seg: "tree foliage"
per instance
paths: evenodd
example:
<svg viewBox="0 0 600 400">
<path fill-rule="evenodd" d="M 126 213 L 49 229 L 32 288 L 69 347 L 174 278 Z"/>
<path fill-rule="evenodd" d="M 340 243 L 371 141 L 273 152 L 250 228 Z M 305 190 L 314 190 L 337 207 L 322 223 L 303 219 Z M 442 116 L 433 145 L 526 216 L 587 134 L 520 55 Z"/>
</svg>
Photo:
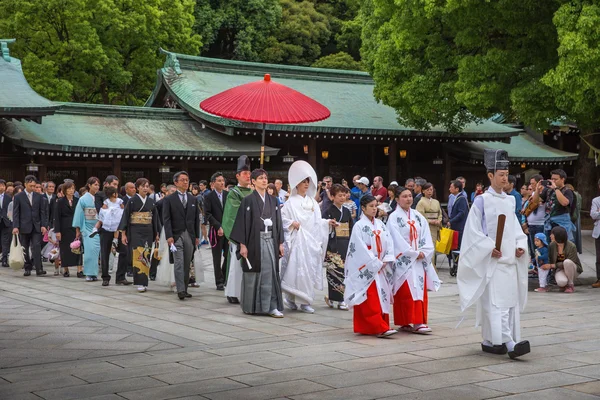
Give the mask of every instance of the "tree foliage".
<svg viewBox="0 0 600 400">
<path fill-rule="evenodd" d="M 344 52 L 339 52 L 334 54 L 333 54 L 319 58 L 315 63 L 313 63 L 312 67 L 323 68 L 335 69 L 348 70 L 362 70 L 360 62 L 355 61 L 353 57 L 349 54 Z"/>
<path fill-rule="evenodd" d="M 156 71 L 165 59 L 157 53 L 160 46 L 176 51 L 197 54 L 201 45 L 200 37 L 192 32 L 194 4 L 193 0 L 35 0 L 3 0 L 0 4 L 0 37 L 17 37 L 17 42 L 11 48 L 11 55 L 22 59 L 26 77 L 34 89 L 40 94 L 53 100 L 115 104 L 140 104 L 149 96 L 156 78 Z"/>
<path fill-rule="evenodd" d="M 195 12 L 196 18 L 195 30 L 200 34 L 204 42 L 204 54 L 208 56 L 251 61 L 261 61 L 261 55 L 267 43 L 267 39 L 273 35 L 281 20 L 282 9 L 279 0 L 196 0 L 196 8 Z"/>
</svg>

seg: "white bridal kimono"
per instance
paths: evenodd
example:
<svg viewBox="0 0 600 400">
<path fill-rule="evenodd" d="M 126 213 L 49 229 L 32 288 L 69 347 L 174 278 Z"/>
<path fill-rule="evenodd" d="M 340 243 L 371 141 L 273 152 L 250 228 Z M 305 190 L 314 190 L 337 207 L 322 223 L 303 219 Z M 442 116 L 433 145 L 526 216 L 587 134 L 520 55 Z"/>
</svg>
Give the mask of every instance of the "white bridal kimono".
<svg viewBox="0 0 600 400">
<path fill-rule="evenodd" d="M 329 230 L 328 221 L 321 218 L 321 212 L 318 204 L 315 199 L 316 191 L 316 174 L 313 168 L 305 161 L 296 161 L 290 168 L 288 178 L 292 188 L 291 195 L 282 208 L 281 214 L 285 238 L 284 247 L 284 256 L 281 263 L 281 287 L 283 292 L 301 300 L 301 304 L 312 304 L 315 296 L 315 289 L 323 291 L 323 263 L 327 247 Z M 309 177 L 309 189 L 303 198 L 297 192 L 296 186 Z M 291 225 L 295 221 L 300 223 L 300 229 L 291 229 Z"/>
<path fill-rule="evenodd" d="M 373 282 L 376 283 L 382 314 L 389 314 L 393 296 L 392 289 L 392 284 L 394 276 L 394 256 L 393 241 L 383 222 L 378 219 L 371 220 L 363 214 L 353 228 L 345 263 L 345 284 L 344 301 L 351 307 L 359 305 L 367 300 L 367 291 Z"/>
<path fill-rule="evenodd" d="M 477 303 L 477 313 L 476 326 L 482 325 L 482 337 L 495 345 L 500 345 L 511 341 L 520 342 L 520 312 L 525 308 L 528 286 L 528 265 L 529 261 L 527 239 L 514 212 L 515 206 L 515 198 L 504 193 L 497 194 L 491 187 L 486 193 L 477 197 L 467 219 L 462 241 L 457 279 L 462 311 Z M 501 247 L 502 258 L 498 259 L 490 257 L 495 246 L 499 214 L 507 215 Z M 515 254 L 518 247 L 526 251 L 519 259 Z"/>
<path fill-rule="evenodd" d="M 174 265 L 170 259 L 170 250 L 165 235 L 164 227 L 161 231 L 159 243 L 159 254 L 161 258 L 158 265 L 155 282 L 156 285 L 166 287 L 172 291 L 177 292 L 174 273 Z M 195 250 L 193 265 L 195 277 L 197 283 L 203 283 L 205 280 L 199 250 Z"/>
<path fill-rule="evenodd" d="M 393 283 L 393 293 L 396 294 L 404 282 L 408 283 L 413 300 L 421 302 L 424 298 L 424 282 L 428 291 L 438 291 L 441 285 L 440 280 L 431 262 L 435 250 L 430 233 L 427 219 L 416 210 L 412 209 L 406 211 L 399 206 L 389 217 L 387 223 L 388 230 L 393 240 L 395 263 L 395 271 Z M 422 259 L 417 260 L 420 251 L 426 256 Z"/>
</svg>

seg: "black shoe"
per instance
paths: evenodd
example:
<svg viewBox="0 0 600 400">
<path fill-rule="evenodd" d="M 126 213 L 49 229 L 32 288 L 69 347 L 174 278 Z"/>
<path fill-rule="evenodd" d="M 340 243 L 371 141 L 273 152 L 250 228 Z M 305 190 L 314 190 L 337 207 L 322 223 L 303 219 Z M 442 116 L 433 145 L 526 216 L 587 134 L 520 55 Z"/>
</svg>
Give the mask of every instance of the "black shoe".
<svg viewBox="0 0 600 400">
<path fill-rule="evenodd" d="M 156 275 L 150 275 L 149 278 L 151 281 L 155 281 L 156 279 Z"/>
<path fill-rule="evenodd" d="M 216 290 L 220 291 L 224 291 L 224 285 L 222 284 L 217 284 L 216 289 Z"/>
<path fill-rule="evenodd" d="M 513 351 L 508 352 L 509 358 L 514 359 L 530 352 L 530 343 L 527 341 L 522 341 L 518 343 L 514 347 Z"/>
<path fill-rule="evenodd" d="M 102 286 L 109 286 L 109 280 L 103 280 Z"/>
<path fill-rule="evenodd" d="M 239 304 L 239 301 L 237 297 L 227 297 L 227 301 L 228 299 L 229 303 L 234 304 Z"/>
<path fill-rule="evenodd" d="M 67 271 L 63 273 L 63 277 L 68 278 L 70 275 L 69 271 Z"/>
<path fill-rule="evenodd" d="M 83 271 L 78 271 L 77 274 L 77 278 L 83 278 L 85 277 L 83 273 Z"/>
<path fill-rule="evenodd" d="M 39 270 L 41 271 L 36 271 L 36 276 L 41 276 L 46 275 L 47 271 L 43 270 Z"/>
<path fill-rule="evenodd" d="M 119 285 L 130 285 L 133 283 L 129 281 L 128 282 L 125 278 L 125 280 L 116 281 L 116 284 Z"/>
<path fill-rule="evenodd" d="M 96 281 L 99 279 L 95 276 L 92 276 L 91 279 L 92 281 Z"/>
<path fill-rule="evenodd" d="M 184 300 L 187 296 L 186 297 L 186 292 L 178 292 L 177 294 L 179 299 L 182 300 Z"/>
<path fill-rule="evenodd" d="M 29 276 L 31 275 L 31 271 L 29 270 L 25 270 L 24 275 L 25 276 Z"/>
<path fill-rule="evenodd" d="M 7 262 L 5 261 L 2 262 L 2 267 L 8 268 L 9 266 Z"/>
<path fill-rule="evenodd" d="M 187 298 L 191 298 L 193 296 L 187 292 L 183 292 L 185 293 L 185 297 Z"/>
<path fill-rule="evenodd" d="M 196 282 L 195 278 L 191 277 L 190 276 L 189 281 L 190 286 L 191 284 L 195 284 Z"/>
<path fill-rule="evenodd" d="M 493 354 L 499 355 L 503 355 L 507 353 L 508 352 L 507 348 L 505 344 L 500 345 L 496 345 L 490 346 L 482 344 L 481 343 L 482 351 Z"/>
</svg>

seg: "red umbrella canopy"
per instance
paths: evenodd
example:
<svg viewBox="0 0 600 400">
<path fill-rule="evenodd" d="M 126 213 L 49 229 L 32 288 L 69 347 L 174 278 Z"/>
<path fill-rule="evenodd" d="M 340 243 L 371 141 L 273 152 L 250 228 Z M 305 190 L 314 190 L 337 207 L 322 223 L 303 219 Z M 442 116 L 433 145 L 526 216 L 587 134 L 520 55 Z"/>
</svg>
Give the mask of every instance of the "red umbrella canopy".
<svg viewBox="0 0 600 400">
<path fill-rule="evenodd" d="M 206 99 L 200 103 L 200 108 L 208 113 L 226 118 L 249 122 L 281 124 L 305 123 L 323 120 L 330 116 L 329 109 L 316 101 L 301 93 L 284 85 L 271 81 L 270 75 L 266 74 L 262 80 L 241 85 L 230 89 Z"/>
</svg>

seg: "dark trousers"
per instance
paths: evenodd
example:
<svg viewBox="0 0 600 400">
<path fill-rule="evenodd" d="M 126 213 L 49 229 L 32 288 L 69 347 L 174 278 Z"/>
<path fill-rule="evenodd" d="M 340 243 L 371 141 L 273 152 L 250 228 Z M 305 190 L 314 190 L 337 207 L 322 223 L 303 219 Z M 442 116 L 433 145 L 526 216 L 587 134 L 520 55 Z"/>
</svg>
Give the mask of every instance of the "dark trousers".
<svg viewBox="0 0 600 400">
<path fill-rule="evenodd" d="M 19 237 L 21 244 L 23 247 L 25 255 L 25 260 L 24 269 L 27 271 L 31 271 L 33 266 L 35 266 L 36 272 L 42 271 L 43 270 L 42 266 L 41 251 L 42 236 L 40 232 L 32 232 L 28 234 L 20 234 Z M 30 254 L 30 248 L 31 250 L 31 257 Z"/>
<path fill-rule="evenodd" d="M 117 251 L 119 255 L 118 259 L 118 263 L 115 280 L 117 282 L 121 281 L 126 280 L 126 273 L 128 269 L 131 264 L 130 259 L 130 253 L 128 250 L 128 246 L 124 245 L 121 240 L 121 235 L 119 232 L 118 238 L 118 242 Z"/>
<path fill-rule="evenodd" d="M 100 259 L 102 274 L 102 279 L 110 281 L 111 277 L 109 271 L 109 264 L 112 245 L 112 241 L 114 237 L 114 232 L 107 231 L 101 228 L 100 231 Z"/>
<path fill-rule="evenodd" d="M 217 242 L 215 246 L 216 247 L 212 247 L 212 254 L 214 271 L 215 281 L 216 285 L 224 285 L 227 265 L 228 243 L 227 239 L 223 236 L 219 237 L 217 235 Z"/>
<path fill-rule="evenodd" d="M 12 226 L 5 226 L 3 222 L 0 222 L 0 246 L 2 251 L 1 253 L 0 262 L 6 262 L 8 257 L 12 236 Z"/>
<path fill-rule="evenodd" d="M 600 280 L 600 238 L 596 239 L 595 239 L 596 259 L 596 269 L 597 279 Z"/>
</svg>

